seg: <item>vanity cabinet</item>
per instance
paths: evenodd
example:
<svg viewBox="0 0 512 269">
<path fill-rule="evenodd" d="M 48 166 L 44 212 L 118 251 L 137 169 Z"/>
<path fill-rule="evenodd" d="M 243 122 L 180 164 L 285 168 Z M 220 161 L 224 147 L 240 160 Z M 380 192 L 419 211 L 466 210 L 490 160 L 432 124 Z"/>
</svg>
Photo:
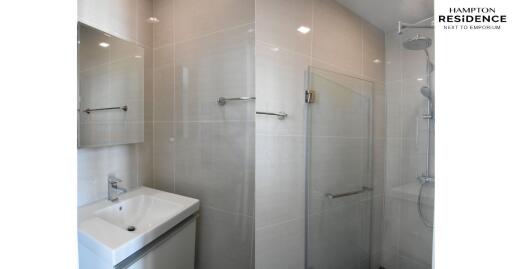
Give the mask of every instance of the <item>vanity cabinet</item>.
<svg viewBox="0 0 512 269">
<path fill-rule="evenodd" d="M 195 236 L 196 224 L 196 220 L 194 220 L 187 225 L 180 231 L 173 236 L 169 236 L 157 244 L 132 264 L 124 268 L 135 269 L 194 269 Z"/>
</svg>

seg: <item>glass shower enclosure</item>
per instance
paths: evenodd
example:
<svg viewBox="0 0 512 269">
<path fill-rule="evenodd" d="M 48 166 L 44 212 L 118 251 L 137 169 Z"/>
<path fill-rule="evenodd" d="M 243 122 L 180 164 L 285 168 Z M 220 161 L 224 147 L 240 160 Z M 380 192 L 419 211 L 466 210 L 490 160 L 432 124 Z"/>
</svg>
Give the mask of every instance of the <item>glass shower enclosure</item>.
<svg viewBox="0 0 512 269">
<path fill-rule="evenodd" d="M 306 234 L 305 263 L 307 269 L 348 268 L 370 268 L 372 219 L 372 191 L 373 187 L 372 166 L 372 122 L 373 82 L 313 67 L 309 67 L 307 72 L 306 111 L 306 200 Z"/>
</svg>

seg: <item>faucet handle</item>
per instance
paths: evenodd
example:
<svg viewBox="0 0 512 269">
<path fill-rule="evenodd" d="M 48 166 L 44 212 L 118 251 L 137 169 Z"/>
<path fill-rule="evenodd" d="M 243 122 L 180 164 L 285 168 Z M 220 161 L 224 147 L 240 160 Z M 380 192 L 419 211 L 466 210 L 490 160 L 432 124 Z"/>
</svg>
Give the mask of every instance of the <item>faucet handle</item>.
<svg viewBox="0 0 512 269">
<path fill-rule="evenodd" d="M 108 182 L 112 184 L 116 184 L 122 182 L 122 180 L 118 178 L 117 178 L 113 175 L 109 175 L 108 180 Z"/>
</svg>

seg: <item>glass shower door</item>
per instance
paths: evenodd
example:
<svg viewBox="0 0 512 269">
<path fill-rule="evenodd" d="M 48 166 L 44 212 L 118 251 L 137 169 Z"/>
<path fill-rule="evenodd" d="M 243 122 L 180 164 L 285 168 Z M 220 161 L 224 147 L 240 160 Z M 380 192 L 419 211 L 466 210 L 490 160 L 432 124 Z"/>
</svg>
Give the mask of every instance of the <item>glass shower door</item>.
<svg viewBox="0 0 512 269">
<path fill-rule="evenodd" d="M 308 70 L 308 90 L 313 92 L 312 102 L 308 102 L 306 112 L 307 143 L 306 148 L 306 259 L 307 269 L 356 269 L 370 267 L 371 239 L 371 229 L 372 151 L 372 106 L 373 84 L 368 81 L 312 67 Z"/>
</svg>

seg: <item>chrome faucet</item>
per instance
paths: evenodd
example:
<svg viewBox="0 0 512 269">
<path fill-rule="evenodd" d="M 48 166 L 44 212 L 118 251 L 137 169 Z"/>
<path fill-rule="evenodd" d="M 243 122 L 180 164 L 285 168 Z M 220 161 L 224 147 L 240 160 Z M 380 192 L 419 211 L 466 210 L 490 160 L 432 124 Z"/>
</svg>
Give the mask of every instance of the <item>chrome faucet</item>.
<svg viewBox="0 0 512 269">
<path fill-rule="evenodd" d="M 109 175 L 108 180 L 108 200 L 112 201 L 113 202 L 117 201 L 119 199 L 118 195 L 127 192 L 127 190 L 118 186 L 118 183 L 122 182 L 122 180 L 117 178 L 113 175 Z"/>
</svg>

